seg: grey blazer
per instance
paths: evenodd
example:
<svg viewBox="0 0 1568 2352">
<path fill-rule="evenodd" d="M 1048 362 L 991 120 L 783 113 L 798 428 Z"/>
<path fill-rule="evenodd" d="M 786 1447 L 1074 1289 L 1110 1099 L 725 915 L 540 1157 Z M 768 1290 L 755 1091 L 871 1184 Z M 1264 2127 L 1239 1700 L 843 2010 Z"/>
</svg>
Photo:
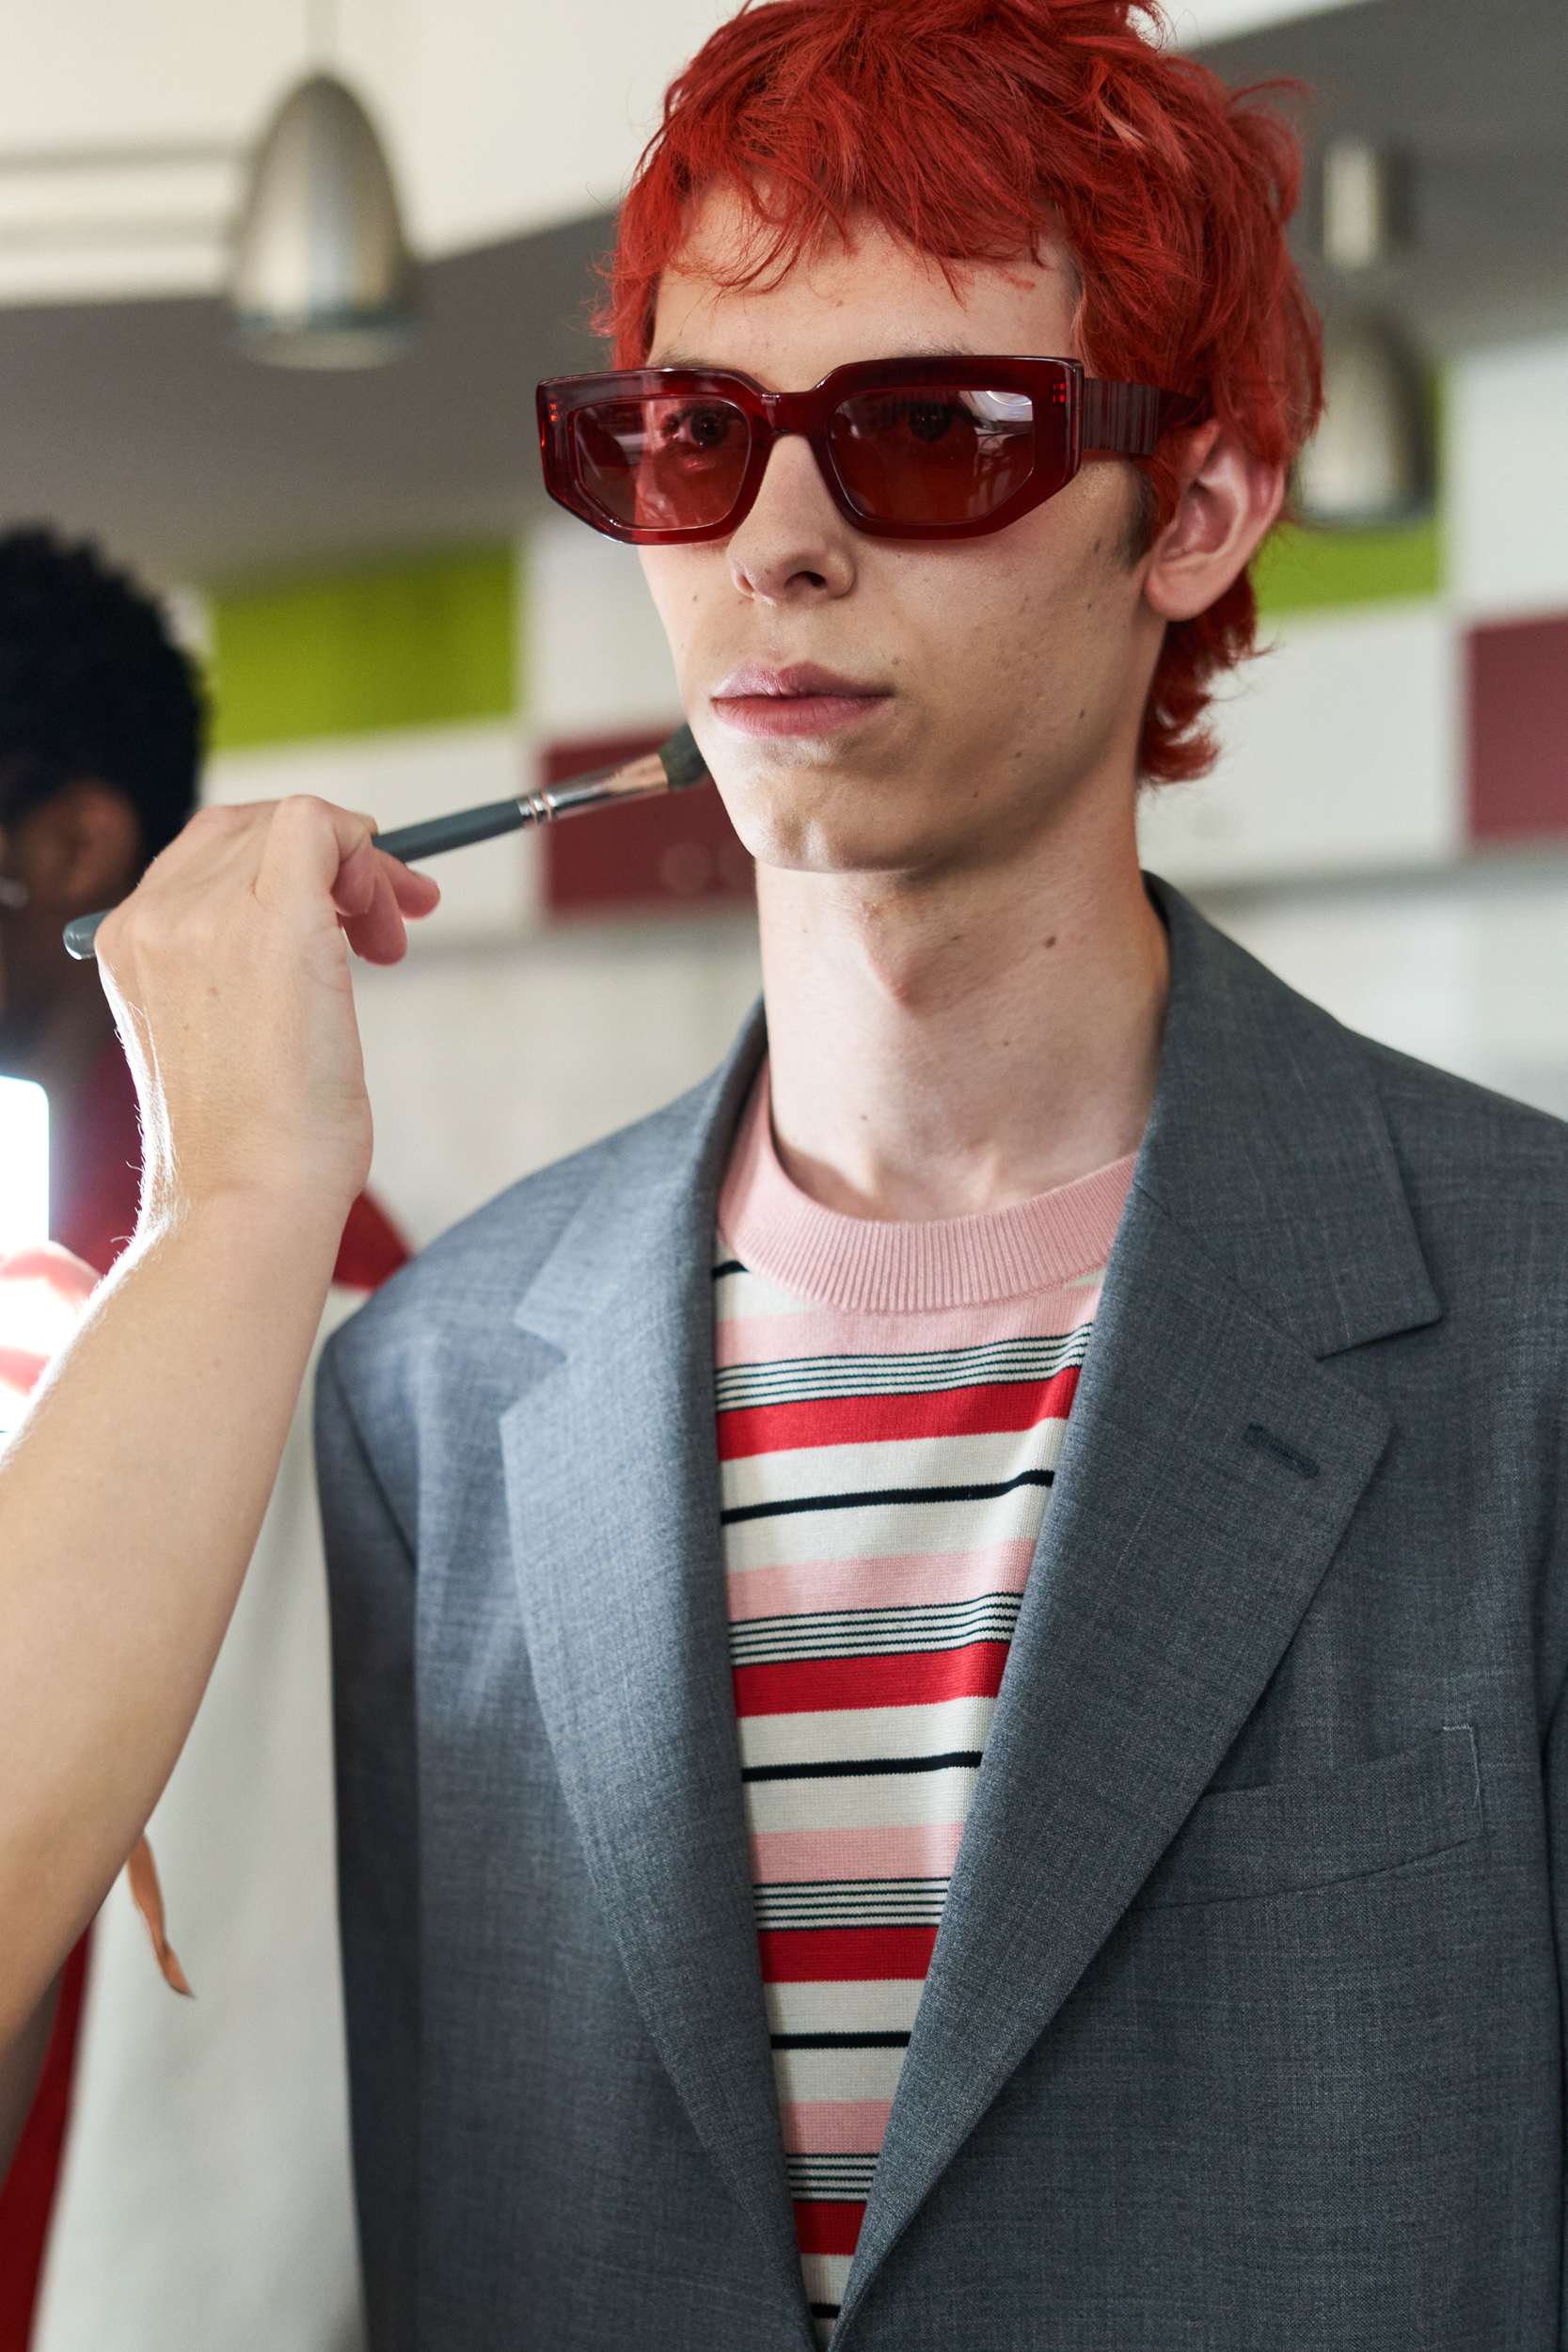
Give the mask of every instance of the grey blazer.
<svg viewBox="0 0 1568 2352">
<path fill-rule="evenodd" d="M 1560 1999 L 1568 1595 L 1560 1534 L 1568 1305 L 1568 1129 L 1348 1034 L 1161 888 L 1175 977 L 1157 1092 L 834 2342 L 845 2352 L 1545 2352 L 1560 2344 L 1563 2085 Z M 320 1386 L 320 1450 L 333 1596 L 342 1909 L 357 2180 L 373 2351 L 809 2352 L 753 1931 L 723 1616 L 708 1274 L 717 1179 L 762 1039 L 754 1021 L 720 1075 L 656 1118 L 520 1184 L 421 1256 L 332 1343 Z"/>
</svg>

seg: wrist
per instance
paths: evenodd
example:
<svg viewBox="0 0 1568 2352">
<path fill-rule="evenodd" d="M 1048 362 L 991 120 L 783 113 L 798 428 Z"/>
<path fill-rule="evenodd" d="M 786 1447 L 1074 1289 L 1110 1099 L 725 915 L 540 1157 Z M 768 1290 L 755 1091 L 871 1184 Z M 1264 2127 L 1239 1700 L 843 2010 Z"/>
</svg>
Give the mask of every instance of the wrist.
<svg viewBox="0 0 1568 2352">
<path fill-rule="evenodd" d="M 281 1263 L 297 1269 L 304 1279 L 321 1268 L 323 1284 L 329 1279 L 354 1194 L 318 1184 L 237 1183 L 196 1188 L 158 1183 L 144 1194 L 135 1244 L 138 1255 L 194 1245 L 230 1252 L 236 1263 L 254 1262 L 260 1268 Z"/>
</svg>

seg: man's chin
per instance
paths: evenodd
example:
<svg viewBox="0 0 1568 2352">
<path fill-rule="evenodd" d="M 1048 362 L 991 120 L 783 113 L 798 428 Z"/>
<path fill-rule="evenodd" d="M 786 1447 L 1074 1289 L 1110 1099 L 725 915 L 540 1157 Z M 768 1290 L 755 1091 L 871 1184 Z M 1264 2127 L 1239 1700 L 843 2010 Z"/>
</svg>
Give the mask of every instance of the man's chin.
<svg viewBox="0 0 1568 2352">
<path fill-rule="evenodd" d="M 782 810 L 770 820 L 736 826 L 760 869 L 823 876 L 881 878 L 927 874 L 952 862 L 962 847 L 927 830 L 916 831 L 906 824 L 877 821 L 875 814 L 845 807 L 816 812 L 803 818 L 798 810 Z"/>
</svg>

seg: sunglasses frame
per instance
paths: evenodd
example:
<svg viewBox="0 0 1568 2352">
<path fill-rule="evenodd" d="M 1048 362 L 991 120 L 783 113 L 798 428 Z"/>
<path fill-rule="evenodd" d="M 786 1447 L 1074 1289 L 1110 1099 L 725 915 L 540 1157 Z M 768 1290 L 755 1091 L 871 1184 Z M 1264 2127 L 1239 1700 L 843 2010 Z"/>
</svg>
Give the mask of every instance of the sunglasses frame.
<svg viewBox="0 0 1568 2352">
<path fill-rule="evenodd" d="M 536 388 L 541 455 L 546 489 L 553 500 L 607 536 L 636 545 L 679 545 L 721 540 L 736 530 L 755 502 L 774 442 L 788 433 L 806 438 L 834 505 L 854 529 L 871 537 L 927 541 L 977 537 L 1002 530 L 1067 486 L 1086 455 L 1148 456 L 1164 432 L 1197 420 L 1199 403 L 1155 388 L 1088 377 L 1077 360 L 1052 357 L 976 355 L 973 357 L 869 360 L 840 366 L 805 392 L 771 392 L 739 371 L 648 369 L 546 379 Z M 1065 410 L 1068 464 L 1058 479 L 1039 468 L 989 515 L 952 522 L 904 522 L 863 513 L 837 470 L 827 428 L 833 410 L 857 393 L 903 386 L 983 387 L 1025 394 L 1040 408 Z M 715 522 L 682 528 L 641 527 L 618 521 L 590 497 L 578 477 L 572 420 L 579 410 L 602 401 L 681 397 L 725 399 L 743 410 L 751 431 L 751 446 L 737 494 L 725 516 Z"/>
</svg>

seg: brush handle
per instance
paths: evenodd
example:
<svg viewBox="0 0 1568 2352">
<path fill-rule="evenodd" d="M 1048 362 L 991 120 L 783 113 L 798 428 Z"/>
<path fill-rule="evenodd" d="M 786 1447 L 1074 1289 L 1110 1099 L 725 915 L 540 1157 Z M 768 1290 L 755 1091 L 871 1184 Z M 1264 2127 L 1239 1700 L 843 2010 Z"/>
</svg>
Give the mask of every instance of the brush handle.
<svg viewBox="0 0 1568 2352">
<path fill-rule="evenodd" d="M 398 829 L 377 836 L 377 846 L 404 864 L 491 839 L 511 831 L 545 823 L 620 802 L 689 788 L 705 781 L 706 768 L 689 729 L 683 725 L 654 753 L 617 768 L 605 768 L 537 791 Z M 109 910 L 73 918 L 62 934 L 68 953 L 83 961 L 94 956 L 97 931 Z"/>
</svg>

